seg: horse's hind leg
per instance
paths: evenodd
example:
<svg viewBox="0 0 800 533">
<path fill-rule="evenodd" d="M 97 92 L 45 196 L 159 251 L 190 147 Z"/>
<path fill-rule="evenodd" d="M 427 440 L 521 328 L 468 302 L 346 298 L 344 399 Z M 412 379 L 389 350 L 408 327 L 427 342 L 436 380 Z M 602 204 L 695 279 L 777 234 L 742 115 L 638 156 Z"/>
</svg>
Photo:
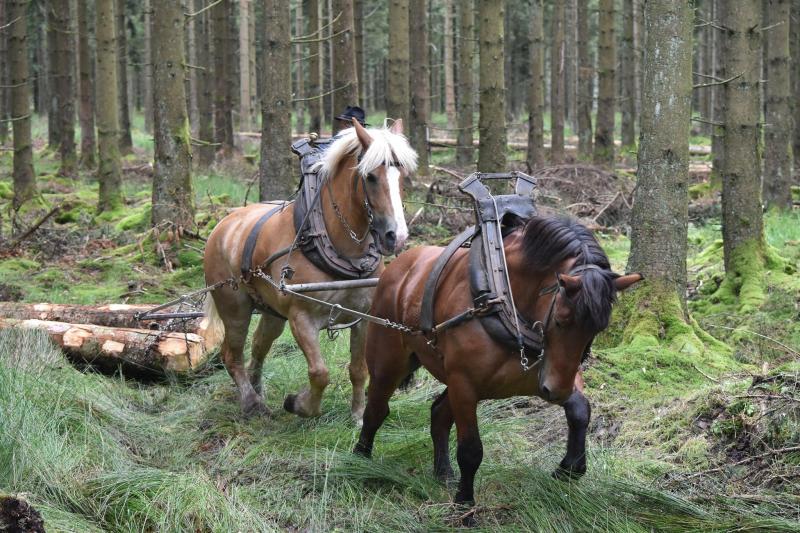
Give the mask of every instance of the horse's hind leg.
<svg viewBox="0 0 800 533">
<path fill-rule="evenodd" d="M 329 382 L 329 373 L 322 356 L 319 340 L 319 329 L 309 315 L 302 311 L 294 314 L 290 317 L 290 326 L 294 336 L 306 358 L 308 369 L 309 387 L 298 394 L 290 394 L 285 398 L 284 407 L 287 411 L 303 417 L 319 416 L 321 412 L 321 403 L 322 395 Z"/>
<path fill-rule="evenodd" d="M 268 314 L 262 314 L 253 337 L 250 363 L 248 372 L 251 385 L 258 394 L 262 395 L 262 371 L 264 360 L 270 349 L 273 343 L 281 334 L 285 326 L 285 319 Z"/>
<path fill-rule="evenodd" d="M 554 477 L 564 480 L 582 476 L 586 471 L 586 457 L 585 452 L 586 434 L 590 419 L 591 411 L 590 405 L 587 399 L 581 391 L 576 389 L 563 405 L 568 423 L 568 433 L 567 452 L 557 468 L 553 473 Z"/>
<path fill-rule="evenodd" d="M 350 339 L 350 347 L 351 357 L 349 367 L 349 375 L 352 387 L 351 415 L 353 420 L 357 425 L 361 426 L 365 407 L 365 386 L 367 381 L 368 373 L 365 356 L 365 347 L 366 323 L 362 321 L 351 328 Z"/>
<path fill-rule="evenodd" d="M 266 412 L 266 408 L 260 396 L 254 389 L 249 381 L 243 362 L 243 351 L 248 331 L 252 309 L 252 300 L 243 292 L 234 290 L 226 287 L 218 289 L 213 294 L 215 304 L 225 329 L 225 334 L 221 349 L 222 358 L 226 368 L 236 384 L 239 394 L 240 405 L 244 414 L 249 415 Z"/>
<path fill-rule="evenodd" d="M 434 475 L 443 482 L 455 476 L 450 461 L 449 448 L 449 438 L 454 419 L 451 407 L 449 402 L 447 388 L 436 398 L 431 407 L 431 435 L 433 443 L 434 463 Z"/>
</svg>

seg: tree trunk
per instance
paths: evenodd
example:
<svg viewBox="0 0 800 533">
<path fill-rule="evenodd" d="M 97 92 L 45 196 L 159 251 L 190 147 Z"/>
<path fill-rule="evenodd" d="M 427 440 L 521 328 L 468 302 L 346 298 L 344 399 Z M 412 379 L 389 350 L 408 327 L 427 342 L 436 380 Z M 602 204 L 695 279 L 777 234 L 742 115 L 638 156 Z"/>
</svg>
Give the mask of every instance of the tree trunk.
<svg viewBox="0 0 800 533">
<path fill-rule="evenodd" d="M 48 0 L 44 4 L 46 12 L 47 62 L 47 80 L 45 85 L 48 105 L 47 109 L 48 127 L 48 149 L 54 152 L 59 150 L 60 144 L 60 129 L 61 124 L 58 97 L 58 93 L 56 85 L 56 81 L 58 77 L 57 38 L 56 8 Z M 40 66 L 40 75 L 42 70 Z"/>
<path fill-rule="evenodd" d="M 291 54 L 290 31 L 290 13 L 282 0 L 263 0 L 265 21 L 264 62 L 264 94 L 262 102 L 262 123 L 261 156 L 259 173 L 260 185 L 260 201 L 289 198 L 293 191 L 293 177 L 292 155 L 288 148 L 291 143 L 291 83 L 290 70 Z"/>
<path fill-rule="evenodd" d="M 235 140 L 233 131 L 238 122 L 238 116 L 241 74 L 239 70 L 239 37 L 238 8 L 236 0 L 229 0 L 228 9 L 226 19 L 228 23 L 227 42 L 227 55 L 226 59 L 228 68 L 227 84 L 228 84 L 227 92 L 229 100 L 230 118 L 230 131 L 229 131 L 231 147 L 233 148 Z"/>
<path fill-rule="evenodd" d="M 153 95 L 154 101 L 154 148 L 155 156 L 153 174 L 152 201 L 152 226 L 168 222 L 179 228 L 188 228 L 194 226 L 194 211 L 191 175 L 191 138 L 187 112 L 185 91 L 184 14 L 181 0 L 160 0 L 153 3 L 152 44 Z"/>
<path fill-rule="evenodd" d="M 713 187 L 717 190 L 721 189 L 722 180 L 721 176 L 724 163 L 725 108 L 724 85 L 717 85 L 713 87 L 714 95 L 713 115 L 712 140 L 712 172 L 710 180 Z M 724 37 L 722 31 L 714 31 L 712 35 L 713 43 L 713 56 L 712 60 L 713 68 L 712 74 L 717 79 L 721 80 L 728 79 L 725 75 L 725 67 L 723 59 L 723 45 Z M 722 0 L 713 0 L 712 11 L 713 20 L 718 20 L 722 10 L 721 4 Z"/>
<path fill-rule="evenodd" d="M 504 18 L 505 2 L 501 0 L 479 0 L 479 41 L 480 65 L 479 69 L 480 97 L 479 129 L 480 139 L 478 170 L 482 172 L 504 172 L 506 165 L 506 139 L 504 72 Z"/>
<path fill-rule="evenodd" d="M 322 99 L 318 96 L 322 93 L 321 76 L 321 64 L 320 60 L 322 48 L 321 42 L 312 42 L 309 47 L 309 58 L 308 63 L 309 73 L 307 90 L 309 95 L 312 99 L 307 102 L 307 106 L 309 111 L 309 131 L 320 133 L 322 128 Z M 318 0 L 303 0 L 305 16 L 308 21 L 308 33 L 314 39 L 320 38 L 319 10 L 320 8 Z"/>
<path fill-rule="evenodd" d="M 100 183 L 98 208 L 98 212 L 114 210 L 122 205 L 121 180 L 121 164 L 119 144 L 119 120 L 117 86 L 118 81 L 117 74 L 118 58 L 117 54 L 114 9 L 114 0 L 96 0 L 96 40 L 97 44 L 96 59 L 96 115 L 98 135 L 98 154 L 99 158 L 98 177 Z"/>
<path fill-rule="evenodd" d="M 417 176 L 428 176 L 429 172 L 428 161 L 427 129 L 430 118 L 430 75 L 428 19 L 428 0 L 411 0 L 409 13 L 414 15 L 410 18 L 409 30 L 410 48 L 410 81 L 411 103 L 409 118 L 409 137 L 412 146 L 418 154 Z"/>
<path fill-rule="evenodd" d="M 36 320 L 0 319 L 0 329 L 34 329 L 46 331 L 52 340 L 61 347 L 67 356 L 74 360 L 91 364 L 107 371 L 114 371 L 121 367 L 127 371 L 164 374 L 188 372 L 199 368 L 207 359 L 208 353 L 204 346 L 204 339 L 195 333 L 169 332 L 141 329 L 114 328 L 85 324 L 74 324 Z"/>
<path fill-rule="evenodd" d="M 74 32 L 70 17 L 70 0 L 50 0 L 51 8 L 54 12 L 55 40 L 56 77 L 54 84 L 58 102 L 57 117 L 59 124 L 59 150 L 61 161 L 59 175 L 71 177 L 75 176 L 77 164 L 74 125 L 75 117 L 74 72 L 74 44 L 73 40 Z"/>
<path fill-rule="evenodd" d="M 621 137 L 623 149 L 634 147 L 636 142 L 635 135 L 635 128 L 637 119 L 636 114 L 635 89 L 635 56 L 636 52 L 634 46 L 634 6 L 635 0 L 623 0 L 623 28 L 620 53 L 621 79 L 621 100 L 620 104 L 622 116 L 621 121 Z"/>
<path fill-rule="evenodd" d="M 117 71 L 118 82 L 119 138 L 120 153 L 125 154 L 132 152 L 133 145 L 131 133 L 129 102 L 128 63 L 127 22 L 125 0 L 116 0 L 115 10 L 117 39 L 117 58 L 118 62 Z"/>
<path fill-rule="evenodd" d="M 790 34 L 792 65 L 792 94 L 796 95 L 800 93 L 800 0 L 793 0 L 791 8 L 791 17 Z M 793 132 L 793 148 L 794 170 L 795 175 L 800 175 L 800 102 L 794 101 L 793 106 L 794 125 Z"/>
<path fill-rule="evenodd" d="M 5 87 L 10 85 L 8 78 L 8 59 L 0 64 L 0 86 L 4 87 L 0 92 L 0 144 L 4 144 L 7 138 L 8 134 L 10 100 L 8 95 L 11 91 Z M 9 58 L 7 44 L 8 46 L 8 37 L 7 39 L 8 30 L 0 32 L 0 57 Z M 5 26 L 7 19 L 6 15 L 8 7 L 5 2 L 0 2 L 0 25 Z"/>
<path fill-rule="evenodd" d="M 461 0 L 459 4 L 458 77 L 458 99 L 457 103 L 458 109 L 457 125 L 458 131 L 458 146 L 456 150 L 456 158 L 458 165 L 474 165 L 473 131 L 474 93 L 473 87 L 475 38 L 474 19 L 474 0 Z"/>
<path fill-rule="evenodd" d="M 258 77 L 257 64 L 257 49 L 256 44 L 258 39 L 256 31 L 256 18 L 255 1 L 251 0 L 249 4 L 248 20 L 249 24 L 248 30 L 249 38 L 248 42 L 249 48 L 248 57 L 249 55 L 249 65 L 248 69 L 249 73 L 250 99 L 250 113 L 249 122 L 253 127 L 257 127 L 258 123 L 258 117 L 260 114 L 260 109 L 258 93 L 258 85 L 257 81 Z"/>
<path fill-rule="evenodd" d="M 579 1 L 577 17 L 578 49 L 578 101 L 577 105 L 578 139 L 578 157 L 588 159 L 592 154 L 593 147 L 592 134 L 592 117 L 593 99 L 592 82 L 594 74 L 594 69 L 589 50 L 589 10 L 587 2 Z"/>
<path fill-rule="evenodd" d="M 354 18 L 354 40 L 356 60 L 356 66 L 357 78 L 359 82 L 358 89 L 358 101 L 360 106 L 366 108 L 366 78 L 364 64 L 364 28 L 363 24 L 364 8 L 364 0 L 353 0 Z"/>
<path fill-rule="evenodd" d="M 195 27 L 195 41 L 198 48 L 198 63 L 201 68 L 198 72 L 198 127 L 199 145 L 196 151 L 197 155 L 197 165 L 201 168 L 206 168 L 213 164 L 215 156 L 214 141 L 214 104 L 213 100 L 214 74 L 214 65 L 211 47 L 211 15 L 208 10 L 196 16 Z M 195 12 L 202 8 L 201 4 L 195 2 Z"/>
<path fill-rule="evenodd" d="M 564 96 L 565 102 L 565 116 L 571 130 L 575 133 L 578 129 L 577 118 L 578 63 L 577 54 L 578 47 L 577 42 L 577 8 L 578 0 L 566 0 L 565 39 L 565 74 L 564 78 L 565 90 Z"/>
<path fill-rule="evenodd" d="M 767 206 L 790 210 L 792 206 L 791 186 L 792 182 L 792 133 L 793 129 L 790 51 L 790 0 L 767 0 L 770 17 L 763 25 L 771 27 L 766 33 L 768 44 L 768 58 L 766 92 L 766 114 L 763 189 L 764 196 Z"/>
<path fill-rule="evenodd" d="M 409 50 L 409 0 L 390 0 L 388 14 L 389 39 L 388 52 L 388 77 L 386 81 L 386 109 L 387 117 L 391 119 L 403 119 L 407 124 L 409 119 L 410 97 L 410 85 L 405 81 L 410 79 Z"/>
<path fill-rule="evenodd" d="M 36 194 L 31 133 L 31 95 L 28 60 L 27 37 L 27 16 L 28 0 L 12 0 L 9 4 L 7 19 L 11 21 L 18 20 L 8 28 L 9 58 L 11 93 L 11 115 L 13 122 L 13 178 L 14 192 L 13 207 L 17 209 Z"/>
<path fill-rule="evenodd" d="M 455 83 L 454 78 L 454 70 L 455 66 L 454 53 L 454 40 L 453 19 L 454 13 L 452 0 L 445 0 L 444 5 L 444 31 L 443 35 L 444 43 L 444 73 L 445 77 L 444 88 L 445 113 L 447 118 L 447 127 L 451 129 L 456 127 Z"/>
<path fill-rule="evenodd" d="M 668 338 L 671 348 L 692 357 L 706 349 L 703 341 L 714 342 L 690 321 L 685 301 L 687 274 L 686 263 L 688 219 L 689 146 L 687 136 L 691 115 L 692 93 L 692 40 L 694 21 L 693 4 L 684 0 L 649 0 L 645 8 L 646 34 L 640 141 L 638 155 L 637 186 L 635 190 L 631 222 L 631 249 L 627 271 L 643 273 L 645 281 L 631 294 L 624 297 L 629 302 L 617 318 L 624 326 L 623 342 L 630 343 L 643 340 L 649 344 L 658 344 Z"/>
<path fill-rule="evenodd" d="M 740 0 L 736 2 L 725 2 L 721 6 L 720 24 L 729 29 L 724 35 L 723 59 L 726 73 L 741 73 L 736 82 L 724 84 L 725 110 L 725 124 L 722 205 L 724 256 L 726 278 L 719 290 L 721 295 L 738 295 L 741 306 L 746 309 L 757 307 L 764 299 L 763 280 L 766 252 L 763 224 L 760 179 L 761 170 L 759 144 L 761 137 L 759 125 L 761 114 L 759 98 L 760 58 L 762 32 L 752 30 L 762 25 L 760 0 Z"/>
<path fill-rule="evenodd" d="M 232 100 L 229 90 L 230 86 L 228 80 L 232 70 L 229 64 L 229 22 L 228 17 L 230 0 L 223 0 L 211 8 L 212 23 L 214 43 L 214 75 L 212 79 L 215 85 L 214 96 L 214 142 L 219 144 L 223 157 L 231 157 L 233 150 Z"/>
<path fill-rule="evenodd" d="M 239 50 L 240 94 L 239 120 L 240 128 L 247 131 L 251 130 L 253 126 L 251 122 L 252 112 L 250 108 L 251 102 L 251 92 L 253 89 L 250 85 L 250 39 L 255 37 L 249 33 L 250 29 L 250 22 L 249 17 L 252 0 L 239 0 Z"/>
<path fill-rule="evenodd" d="M 152 122 L 153 118 L 152 71 L 150 60 L 152 56 L 151 45 L 152 40 L 151 29 L 151 0 L 144 0 L 143 12 L 144 38 L 144 56 L 143 75 L 144 97 L 144 127 L 146 132 L 153 133 L 153 126 Z M 196 5 L 199 0 L 190 0 L 186 7 L 191 7 L 192 12 L 196 11 Z M 197 35 L 197 29 L 198 21 L 194 22 L 194 30 Z"/>
<path fill-rule="evenodd" d="M 334 0 L 333 7 L 333 16 L 338 18 L 333 25 L 333 32 L 335 36 L 333 44 L 333 110 L 336 115 L 344 111 L 347 105 L 358 105 L 358 89 L 359 81 L 357 76 L 355 42 L 353 28 L 354 24 L 353 7 L 353 0 Z M 341 129 L 349 126 L 333 119 L 333 134 Z"/>
<path fill-rule="evenodd" d="M 528 95 L 529 124 L 528 137 L 527 167 L 530 172 L 545 165 L 544 147 L 543 119 L 544 111 L 544 43 L 543 32 L 544 6 L 542 0 L 533 0 L 531 19 L 531 37 L 530 50 L 531 54 L 530 67 L 531 80 Z"/>
<path fill-rule="evenodd" d="M 86 2 L 78 2 L 78 27 L 80 106 L 79 111 L 79 118 L 81 130 L 81 150 L 80 165 L 84 168 L 94 168 L 96 164 L 96 155 L 95 118 L 92 70 L 93 66 L 89 41 L 88 7 Z"/>
<path fill-rule="evenodd" d="M 613 166 L 614 160 L 614 132 L 615 110 L 615 67 L 616 63 L 614 17 L 614 0 L 600 0 L 599 7 L 598 67 L 598 98 L 597 121 L 595 133 L 594 162 L 602 165 Z"/>
<path fill-rule="evenodd" d="M 0 319 L 28 320 L 32 319 L 55 322 L 63 322 L 77 324 L 91 324 L 99 326 L 119 328 L 160 329 L 169 323 L 158 320 L 138 320 L 135 315 L 152 310 L 157 306 L 150 304 L 135 305 L 121 304 L 97 305 L 79 305 L 38 303 L 0 302 Z M 204 322 L 200 319 L 191 319 L 185 325 L 188 332 L 203 334 Z M 184 323 L 180 323 L 177 330 L 182 331 Z"/>
<path fill-rule="evenodd" d="M 551 23 L 551 72 L 550 85 L 551 89 L 550 96 L 551 118 L 551 145 L 550 162 L 555 165 L 564 163 L 564 61 L 565 51 L 564 46 L 565 0 L 556 0 L 553 6 L 553 11 Z"/>
<path fill-rule="evenodd" d="M 293 62 L 294 73 L 293 94 L 295 101 L 294 107 L 295 123 L 295 132 L 298 134 L 305 132 L 305 101 L 303 100 L 305 96 L 305 89 L 304 85 L 305 71 L 304 67 L 305 61 L 305 46 L 302 42 L 293 46 L 295 55 Z M 298 4 L 295 9 L 295 35 L 300 36 L 305 34 L 304 21 L 302 10 L 302 5 Z"/>
<path fill-rule="evenodd" d="M 186 68 L 187 108 L 190 126 L 190 131 L 198 131 L 199 125 L 198 90 L 199 82 L 199 77 L 197 69 L 193 68 Z M 189 65 L 196 66 L 198 65 L 197 43 L 195 26 L 198 24 L 197 17 L 187 17 L 185 26 L 183 31 L 185 44 L 185 60 Z M 194 4 L 193 0 L 183 0 L 184 7 L 187 11 Z M 240 0 L 245 3 L 248 0 Z M 152 50 L 151 55 L 146 57 L 152 57 Z"/>
</svg>

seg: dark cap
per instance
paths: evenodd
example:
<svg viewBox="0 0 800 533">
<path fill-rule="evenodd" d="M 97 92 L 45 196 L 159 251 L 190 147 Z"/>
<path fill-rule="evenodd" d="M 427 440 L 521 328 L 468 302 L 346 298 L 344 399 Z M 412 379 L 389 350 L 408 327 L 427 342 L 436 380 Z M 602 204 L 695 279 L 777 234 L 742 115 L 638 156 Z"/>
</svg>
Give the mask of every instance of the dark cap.
<svg viewBox="0 0 800 533">
<path fill-rule="evenodd" d="M 334 118 L 341 121 L 351 122 L 354 117 L 361 125 L 365 127 L 369 125 L 365 122 L 365 113 L 363 109 L 357 106 L 347 106 L 344 112 Z"/>
</svg>

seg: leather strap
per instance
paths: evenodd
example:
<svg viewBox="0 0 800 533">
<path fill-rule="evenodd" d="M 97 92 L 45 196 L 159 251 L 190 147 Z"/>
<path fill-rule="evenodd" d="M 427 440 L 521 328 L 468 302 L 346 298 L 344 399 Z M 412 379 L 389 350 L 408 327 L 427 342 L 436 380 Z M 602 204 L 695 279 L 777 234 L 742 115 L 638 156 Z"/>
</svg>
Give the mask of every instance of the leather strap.
<svg viewBox="0 0 800 533">
<path fill-rule="evenodd" d="M 261 216 L 251 230 L 246 240 L 242 256 L 241 264 L 240 268 L 244 281 L 249 281 L 251 270 L 256 266 L 252 264 L 253 260 L 253 255 L 257 242 L 260 231 L 264 224 L 276 213 L 282 210 L 289 203 L 284 203 L 278 205 Z"/>
<path fill-rule="evenodd" d="M 440 277 L 445 267 L 455 252 L 474 237 L 476 232 L 475 226 L 470 226 L 456 237 L 440 254 L 427 278 L 424 289 L 420 313 L 420 328 L 425 334 L 429 334 L 433 330 L 434 326 L 433 319 L 436 289 Z"/>
</svg>

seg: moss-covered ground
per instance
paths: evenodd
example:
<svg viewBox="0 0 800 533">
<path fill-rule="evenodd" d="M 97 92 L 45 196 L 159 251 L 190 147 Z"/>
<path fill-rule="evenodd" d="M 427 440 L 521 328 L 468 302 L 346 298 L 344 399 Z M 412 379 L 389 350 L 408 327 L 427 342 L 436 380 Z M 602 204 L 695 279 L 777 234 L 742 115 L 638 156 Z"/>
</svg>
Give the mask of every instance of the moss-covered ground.
<svg viewBox="0 0 800 533">
<path fill-rule="evenodd" d="M 41 334 L 0 332 L 0 493 L 20 494 L 41 511 L 49 531 L 427 531 L 454 528 L 462 511 L 451 505 L 453 490 L 433 478 L 428 407 L 442 387 L 423 372 L 413 387 L 393 397 L 390 416 L 377 438 L 372 462 L 349 454 L 359 433 L 349 420 L 348 339 L 322 340 L 332 375 L 321 418 L 303 421 L 278 409 L 285 395 L 301 388 L 306 380 L 306 363 L 288 332 L 278 340 L 265 367 L 265 391 L 275 418 L 241 418 L 230 377 L 215 362 L 194 378 L 150 383 L 73 368 Z M 715 297 L 724 278 L 719 221 L 712 218 L 690 228 L 688 303 L 696 324 L 669 329 L 654 321 L 626 323 L 623 298 L 609 332 L 598 339 L 585 373 L 593 414 L 589 437 L 589 471 L 582 480 L 566 484 L 549 477 L 564 452 L 566 425 L 561 409 L 521 398 L 483 403 L 479 413 L 485 453 L 476 484 L 478 526 L 487 530 L 574 531 L 795 531 L 800 529 L 800 319 L 800 279 L 788 270 L 765 271 L 764 304 L 742 314 L 737 303 Z M 173 273 L 166 271 L 149 230 L 148 136 L 136 131 L 137 152 L 125 162 L 125 207 L 99 216 L 93 212 L 98 188 L 86 171 L 75 182 L 56 177 L 57 159 L 40 148 L 35 154 L 41 202 L 15 217 L 22 230 L 53 206 L 64 208 L 18 249 L 0 256 L 0 299 L 59 302 L 158 302 L 202 286 L 201 241 L 190 238 L 166 245 L 176 260 Z M 243 204 L 255 168 L 241 161 L 217 167 L 195 177 L 198 233 L 205 236 L 230 208 Z M 766 241 L 793 266 L 800 259 L 800 215 L 769 213 L 766 217 Z M 415 242 L 443 242 L 453 234 L 453 217 L 431 214 L 411 226 Z M 8 237 L 13 216 L 8 207 L 10 153 L 0 151 L 0 208 L 3 236 Z M 630 242 L 622 235 L 606 235 L 601 240 L 618 272 L 624 269 Z M 419 204 L 408 203 L 409 219 Z"/>
</svg>

